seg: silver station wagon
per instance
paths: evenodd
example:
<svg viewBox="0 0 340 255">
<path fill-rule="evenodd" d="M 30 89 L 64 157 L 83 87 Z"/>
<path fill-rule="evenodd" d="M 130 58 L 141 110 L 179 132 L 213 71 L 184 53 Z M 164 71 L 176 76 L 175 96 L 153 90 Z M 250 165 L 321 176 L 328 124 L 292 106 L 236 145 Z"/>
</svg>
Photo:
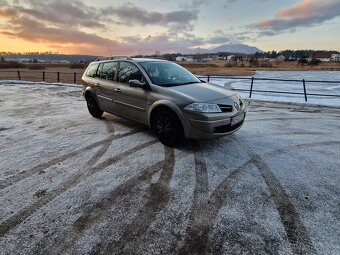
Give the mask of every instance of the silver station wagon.
<svg viewBox="0 0 340 255">
<path fill-rule="evenodd" d="M 83 93 L 86 99 L 89 112 L 93 117 L 100 118 L 104 111 L 119 116 L 145 124 L 152 128 L 161 142 L 172 147 L 184 136 L 191 139 L 202 139 L 219 137 L 230 134 L 240 128 L 244 122 L 246 114 L 246 105 L 238 94 L 225 88 L 202 81 L 186 69 L 175 63 L 163 60 L 146 58 L 107 58 L 92 62 L 82 76 L 83 86 Z"/>
</svg>

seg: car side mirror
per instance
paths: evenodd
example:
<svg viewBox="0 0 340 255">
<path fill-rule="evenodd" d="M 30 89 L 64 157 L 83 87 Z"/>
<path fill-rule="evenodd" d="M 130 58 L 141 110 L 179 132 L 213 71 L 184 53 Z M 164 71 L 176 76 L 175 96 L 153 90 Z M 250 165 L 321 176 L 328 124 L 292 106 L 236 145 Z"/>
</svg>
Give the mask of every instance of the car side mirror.
<svg viewBox="0 0 340 255">
<path fill-rule="evenodd" d="M 145 88 L 146 83 L 145 82 L 141 82 L 138 80 L 130 80 L 129 83 L 130 86 L 132 87 Z"/>
</svg>

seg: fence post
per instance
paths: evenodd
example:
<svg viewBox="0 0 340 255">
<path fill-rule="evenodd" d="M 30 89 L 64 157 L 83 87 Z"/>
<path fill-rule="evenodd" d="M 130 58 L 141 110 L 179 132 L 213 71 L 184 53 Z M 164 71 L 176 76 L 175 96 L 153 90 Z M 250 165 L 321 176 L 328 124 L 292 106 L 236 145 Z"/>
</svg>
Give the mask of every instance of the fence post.
<svg viewBox="0 0 340 255">
<path fill-rule="evenodd" d="M 74 71 L 74 75 L 73 79 L 74 77 L 73 81 L 74 79 L 74 84 L 76 84 L 76 77 L 77 73 L 75 72 Z"/>
<path fill-rule="evenodd" d="M 60 80 L 60 72 L 57 72 L 57 81 L 59 84 Z"/>
<path fill-rule="evenodd" d="M 303 82 L 304 94 L 305 98 L 305 102 L 307 102 L 307 95 L 306 90 L 305 79 L 302 80 Z"/>
<path fill-rule="evenodd" d="M 43 82 L 45 82 L 45 71 L 43 71 Z"/>
<path fill-rule="evenodd" d="M 18 71 L 17 69 L 18 79 L 21 80 L 21 77 L 19 69 Z"/>
<path fill-rule="evenodd" d="M 249 97 L 250 99 L 252 95 L 253 85 L 254 81 L 254 77 L 252 77 L 251 80 L 251 84 Z"/>
</svg>

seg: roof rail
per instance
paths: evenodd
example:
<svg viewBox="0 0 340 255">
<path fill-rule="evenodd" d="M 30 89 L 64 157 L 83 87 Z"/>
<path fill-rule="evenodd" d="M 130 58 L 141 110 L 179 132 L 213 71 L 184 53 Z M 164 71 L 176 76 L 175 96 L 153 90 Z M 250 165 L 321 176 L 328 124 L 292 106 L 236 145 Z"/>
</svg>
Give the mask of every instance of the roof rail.
<svg viewBox="0 0 340 255">
<path fill-rule="evenodd" d="M 132 58 L 128 56 L 113 56 L 109 57 L 101 57 L 94 60 L 97 61 L 110 60 L 119 59 L 123 59 L 132 60 Z"/>
<path fill-rule="evenodd" d="M 153 59 L 166 60 L 168 60 L 163 57 L 148 57 L 146 58 Z"/>
</svg>

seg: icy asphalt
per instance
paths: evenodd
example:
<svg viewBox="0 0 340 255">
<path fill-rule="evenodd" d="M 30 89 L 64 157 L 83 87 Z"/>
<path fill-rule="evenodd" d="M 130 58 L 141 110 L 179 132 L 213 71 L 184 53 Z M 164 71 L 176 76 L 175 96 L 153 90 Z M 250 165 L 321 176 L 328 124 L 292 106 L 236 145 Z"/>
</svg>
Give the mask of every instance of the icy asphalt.
<svg viewBox="0 0 340 255">
<path fill-rule="evenodd" d="M 340 254 L 340 109 L 320 108 L 258 102 L 251 101 L 246 122 L 239 131 L 225 138 L 208 141 L 186 141 L 175 149 L 164 147 L 146 127 L 108 114 L 101 120 L 92 118 L 88 113 L 79 88 L 41 85 L 2 85 L 0 92 L 0 254 Z"/>
</svg>

